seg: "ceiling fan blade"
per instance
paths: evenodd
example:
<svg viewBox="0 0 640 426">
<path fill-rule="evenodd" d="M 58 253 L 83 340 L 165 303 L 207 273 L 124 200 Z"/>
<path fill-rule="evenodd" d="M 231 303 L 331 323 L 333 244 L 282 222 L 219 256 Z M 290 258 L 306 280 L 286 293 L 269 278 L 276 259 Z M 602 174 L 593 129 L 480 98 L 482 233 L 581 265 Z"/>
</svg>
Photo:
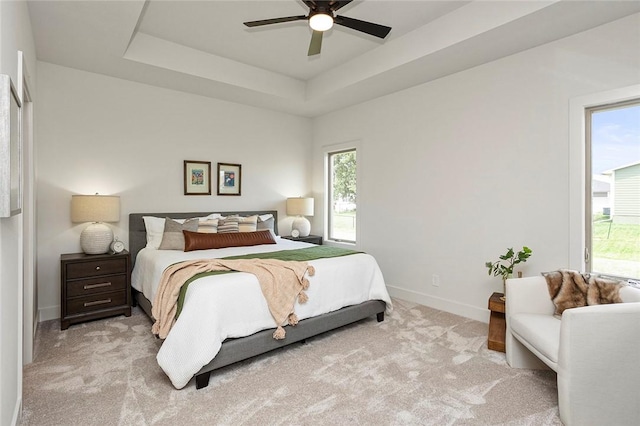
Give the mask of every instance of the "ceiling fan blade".
<svg viewBox="0 0 640 426">
<path fill-rule="evenodd" d="M 321 50 L 323 34 L 323 32 L 314 30 L 312 36 L 308 52 L 308 56 L 312 56 L 315 55 L 320 54 Z"/>
<path fill-rule="evenodd" d="M 303 0 L 304 3 L 309 7 L 311 11 L 322 10 L 327 11 L 332 11 L 334 12 L 345 6 L 354 0 L 317 0 L 319 1 L 313 0 Z"/>
<path fill-rule="evenodd" d="M 312 10 L 314 10 L 316 7 L 316 1 L 312 0 L 303 0 L 303 4 L 304 3 Z"/>
<path fill-rule="evenodd" d="M 334 19 L 334 23 L 340 25 L 362 32 L 384 39 L 388 34 L 391 30 L 391 27 L 386 26 L 343 16 L 336 16 Z"/>
<path fill-rule="evenodd" d="M 244 22 L 247 27 L 253 27 L 273 24 L 293 21 L 302 20 L 306 20 L 308 16 L 302 15 L 297 16 L 293 16 L 278 18 L 254 21 Z"/>
<path fill-rule="evenodd" d="M 332 1 L 330 2 L 330 6 L 331 10 L 335 12 L 336 11 L 345 6 L 353 1 L 354 0 L 335 0 L 337 1 Z"/>
</svg>

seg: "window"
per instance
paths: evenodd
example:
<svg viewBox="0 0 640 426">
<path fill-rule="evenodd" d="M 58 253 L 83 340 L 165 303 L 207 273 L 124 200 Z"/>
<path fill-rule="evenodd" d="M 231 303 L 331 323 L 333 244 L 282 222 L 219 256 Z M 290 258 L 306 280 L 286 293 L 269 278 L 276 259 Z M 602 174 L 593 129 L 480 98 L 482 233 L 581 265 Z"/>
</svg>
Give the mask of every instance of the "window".
<svg viewBox="0 0 640 426">
<path fill-rule="evenodd" d="M 327 175 L 327 235 L 328 239 L 337 242 L 356 243 L 357 203 L 357 157 L 355 148 L 326 153 L 328 166 Z"/>
<path fill-rule="evenodd" d="M 586 182 L 587 186 L 586 203 L 586 227 L 585 262 L 587 271 L 626 278 L 640 278 L 640 98 L 632 101 L 586 109 Z"/>
</svg>

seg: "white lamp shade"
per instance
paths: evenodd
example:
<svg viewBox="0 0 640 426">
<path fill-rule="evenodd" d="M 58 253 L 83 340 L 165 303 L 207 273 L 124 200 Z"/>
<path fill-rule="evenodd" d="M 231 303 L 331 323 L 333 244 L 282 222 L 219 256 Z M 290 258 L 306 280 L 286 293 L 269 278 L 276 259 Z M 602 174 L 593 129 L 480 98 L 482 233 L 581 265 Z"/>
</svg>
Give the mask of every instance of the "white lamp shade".
<svg viewBox="0 0 640 426">
<path fill-rule="evenodd" d="M 314 216 L 314 198 L 306 198 L 298 197 L 296 198 L 288 198 L 286 206 L 287 215 L 304 216 Z"/>
<path fill-rule="evenodd" d="M 71 221 L 75 223 L 88 222 L 118 222 L 120 219 L 120 198 L 116 196 L 90 195 L 73 195 L 71 202 Z"/>
</svg>

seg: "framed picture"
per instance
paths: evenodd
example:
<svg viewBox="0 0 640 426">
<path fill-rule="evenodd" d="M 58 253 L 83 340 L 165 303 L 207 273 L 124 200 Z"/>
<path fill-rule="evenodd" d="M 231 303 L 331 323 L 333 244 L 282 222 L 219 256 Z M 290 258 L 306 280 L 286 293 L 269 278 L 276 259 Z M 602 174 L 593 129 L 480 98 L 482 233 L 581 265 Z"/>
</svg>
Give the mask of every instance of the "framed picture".
<svg viewBox="0 0 640 426">
<path fill-rule="evenodd" d="M 21 101 L 9 75 L 0 75 L 0 217 L 9 217 L 20 213 L 22 208 L 21 169 L 22 165 L 21 138 Z"/>
<path fill-rule="evenodd" d="M 217 183 L 218 187 L 217 191 L 217 195 L 234 195 L 241 196 L 241 165 L 239 164 L 217 163 L 218 172 Z"/>
<path fill-rule="evenodd" d="M 184 160 L 184 195 L 211 195 L 211 162 L 196 161 Z"/>
</svg>

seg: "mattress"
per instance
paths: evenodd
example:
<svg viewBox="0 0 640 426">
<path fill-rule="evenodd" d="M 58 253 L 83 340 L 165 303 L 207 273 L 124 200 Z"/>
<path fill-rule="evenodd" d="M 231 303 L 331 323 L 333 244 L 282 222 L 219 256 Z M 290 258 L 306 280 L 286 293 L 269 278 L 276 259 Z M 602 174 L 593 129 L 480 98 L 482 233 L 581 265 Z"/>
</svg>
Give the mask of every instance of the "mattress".
<svg viewBox="0 0 640 426">
<path fill-rule="evenodd" d="M 259 331 L 276 327 L 260 289 L 258 281 L 253 274 L 237 272 L 200 278 L 191 283 L 186 294 L 182 311 L 157 354 L 157 362 L 177 389 L 184 387 L 195 374 L 215 357 L 225 339 L 248 336 Z M 359 253 L 341 257 L 313 260 L 308 263 L 315 267 L 315 274 L 309 278 L 310 286 L 306 292 L 309 299 L 305 304 L 296 303 L 294 310 L 300 320 L 330 312 L 369 300 L 381 300 L 386 303 L 388 312 L 393 308 L 382 274 L 375 259 L 367 254 Z M 165 268 L 179 261 L 232 256 L 253 253 L 260 253 L 308 247 L 312 244 L 291 241 L 277 237 L 276 244 L 186 252 L 171 250 L 142 249 L 138 254 L 132 276 L 132 286 L 153 302 L 160 279 Z"/>
</svg>

